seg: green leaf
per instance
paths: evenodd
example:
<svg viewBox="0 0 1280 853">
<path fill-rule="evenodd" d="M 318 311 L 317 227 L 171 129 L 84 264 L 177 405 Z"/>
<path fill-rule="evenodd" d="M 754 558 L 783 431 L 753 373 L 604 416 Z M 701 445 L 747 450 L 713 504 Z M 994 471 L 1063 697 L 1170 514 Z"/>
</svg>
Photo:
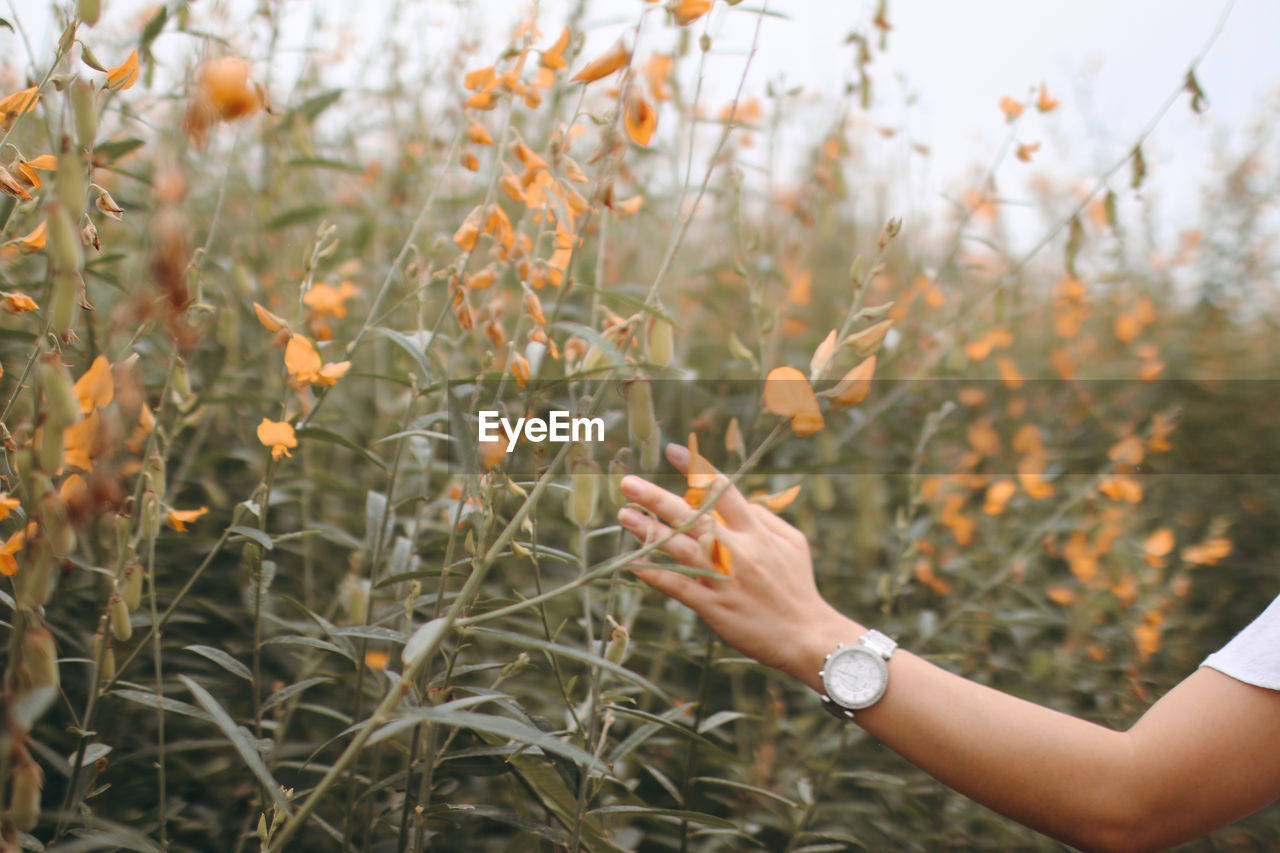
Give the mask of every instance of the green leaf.
<svg viewBox="0 0 1280 853">
<path fill-rule="evenodd" d="M 334 636 L 343 636 L 388 641 L 398 643 L 404 643 L 406 639 L 404 632 L 380 626 L 366 625 L 359 625 L 335 629 Z"/>
<path fill-rule="evenodd" d="M 262 645 L 274 644 L 299 646 L 320 649 L 340 654 L 355 663 L 355 656 L 337 645 L 328 641 L 302 635 L 286 635 L 288 636 L 275 637 L 264 640 Z"/>
<path fill-rule="evenodd" d="M 168 697 L 160 697 L 153 693 L 130 689 L 118 689 L 111 691 L 110 695 L 117 696 L 123 699 L 155 709 L 159 707 L 168 712 L 181 714 L 210 722 L 214 722 L 212 717 L 197 707 Z"/>
<path fill-rule="evenodd" d="M 298 695 L 313 686 L 333 681 L 329 676 L 315 676 L 282 688 L 270 696 L 263 704 L 261 710 L 265 711 Z"/>
<path fill-rule="evenodd" d="M 417 628 L 407 641 L 402 651 L 402 657 L 406 671 L 415 665 L 418 659 L 428 651 L 436 642 L 438 637 L 448 626 L 444 618 L 436 618 Z"/>
<path fill-rule="evenodd" d="M 110 163 L 145 145 L 145 140 L 137 138 L 128 138 L 128 139 L 105 142 L 96 145 L 94 149 L 94 155 L 103 159 Z"/>
<path fill-rule="evenodd" d="M 408 710 L 397 719 L 402 728 L 406 721 L 428 722 L 487 733 L 540 748 L 546 752 L 564 757 L 580 766 L 589 767 L 599 772 L 607 772 L 608 768 L 596 758 L 581 748 L 545 732 L 511 718 L 460 710 L 427 707 Z"/>
<path fill-rule="evenodd" d="M 139 53 L 145 55 L 153 41 L 158 37 L 168 20 L 168 10 L 167 6 L 162 5 L 159 10 L 148 22 L 141 33 L 139 41 Z"/>
<path fill-rule="evenodd" d="M 292 814 L 288 801 L 283 795 L 280 785 L 273 777 L 246 733 L 237 724 L 207 690 L 186 675 L 178 674 L 179 678 L 195 698 L 198 704 L 212 717 L 214 722 L 230 741 L 250 770 L 261 782 L 277 806 L 287 815 Z"/>
<path fill-rule="evenodd" d="M 696 811 L 677 809 L 670 809 L 638 805 L 609 805 L 590 810 L 588 813 L 595 817 L 624 815 L 631 816 L 643 816 L 664 818 L 672 820 L 692 822 L 723 829 L 737 829 L 737 825 L 732 822 L 716 816 Z"/>
<path fill-rule="evenodd" d="M 308 426 L 296 430 L 295 436 L 300 439 L 310 439 L 337 444 L 355 452 L 383 470 L 387 469 L 386 463 L 370 451 L 344 436 L 326 428 L 314 426 Z"/>
<path fill-rule="evenodd" d="M 344 93 L 343 89 L 333 89 L 305 100 L 291 111 L 290 116 L 295 115 L 303 117 L 308 121 L 314 121 L 317 117 L 341 98 Z"/>
<path fill-rule="evenodd" d="M 475 627 L 468 629 L 468 633 L 477 633 L 493 637 L 517 646 L 537 649 L 560 656 L 574 659 L 592 666 L 597 666 L 636 684 L 657 696 L 669 700 L 668 694 L 660 687 L 641 675 L 590 652 L 536 638 L 496 629 Z"/>
<path fill-rule="evenodd" d="M 281 230 L 290 226 L 305 223 L 319 218 L 330 210 L 329 205 L 317 204 L 308 204 L 286 210 L 267 221 L 262 227 L 266 231 L 272 231 Z"/>
<path fill-rule="evenodd" d="M 379 326 L 372 328 L 374 332 L 390 340 L 396 344 L 413 358 L 422 374 L 422 380 L 424 384 L 430 384 L 432 372 L 426 357 L 425 347 L 430 345 L 430 337 L 421 346 L 403 333 L 384 327 Z"/>
<path fill-rule="evenodd" d="M 233 674 L 248 681 L 253 682 L 253 675 L 247 667 L 224 650 L 204 645 L 186 645 L 186 650 L 200 655 L 212 661 Z"/>
<path fill-rule="evenodd" d="M 554 844 L 565 846 L 569 844 L 570 838 L 567 832 L 558 826 L 542 823 L 525 816 L 498 807 L 480 804 L 456 803 L 448 805 L 452 816 L 457 817 L 472 815 L 496 821 L 516 828 L 524 832 L 546 839 Z"/>
<path fill-rule="evenodd" d="M 796 801 L 769 790 L 737 781 L 712 777 L 695 777 L 690 780 L 692 784 L 699 784 L 726 787 L 751 793 L 780 802 L 792 808 L 799 808 L 801 804 Z"/>
<path fill-rule="evenodd" d="M 301 167 L 308 167 L 337 170 L 360 175 L 364 170 L 357 165 L 342 161 L 318 157 L 300 157 L 285 161 L 284 166 Z"/>
<path fill-rule="evenodd" d="M 726 723 L 737 719 L 754 716 L 743 712 L 724 710 L 713 714 L 702 722 L 697 729 L 700 734 L 704 734 Z"/>
<path fill-rule="evenodd" d="M 244 539 L 248 539 L 254 541 L 265 550 L 271 550 L 274 546 L 274 540 L 267 534 L 260 530 L 241 525 L 234 525 L 228 528 L 228 532 Z"/>
</svg>

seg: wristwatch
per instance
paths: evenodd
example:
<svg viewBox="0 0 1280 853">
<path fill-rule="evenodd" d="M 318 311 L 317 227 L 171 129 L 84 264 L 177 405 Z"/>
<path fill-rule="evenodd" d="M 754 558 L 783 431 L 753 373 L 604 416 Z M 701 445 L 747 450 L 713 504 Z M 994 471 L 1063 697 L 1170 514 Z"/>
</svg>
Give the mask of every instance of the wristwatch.
<svg viewBox="0 0 1280 853">
<path fill-rule="evenodd" d="M 868 708 L 881 698 L 887 688 L 888 676 L 887 663 L 897 646 L 894 640 L 873 628 L 858 638 L 856 643 L 842 643 L 825 658 L 823 669 L 818 673 L 825 691 L 821 696 L 823 708 L 842 720 L 853 720 L 853 711 Z"/>
</svg>

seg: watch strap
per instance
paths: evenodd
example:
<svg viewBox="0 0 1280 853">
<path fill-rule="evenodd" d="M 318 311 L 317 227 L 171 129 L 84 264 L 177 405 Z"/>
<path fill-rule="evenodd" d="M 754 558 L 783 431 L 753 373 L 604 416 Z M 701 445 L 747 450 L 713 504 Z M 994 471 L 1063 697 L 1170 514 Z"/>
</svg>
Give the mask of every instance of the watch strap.
<svg viewBox="0 0 1280 853">
<path fill-rule="evenodd" d="M 878 654 L 885 660 L 889 660 L 897 647 L 897 643 L 887 635 L 875 629 L 870 629 L 859 638 L 858 642 L 872 651 Z"/>
</svg>

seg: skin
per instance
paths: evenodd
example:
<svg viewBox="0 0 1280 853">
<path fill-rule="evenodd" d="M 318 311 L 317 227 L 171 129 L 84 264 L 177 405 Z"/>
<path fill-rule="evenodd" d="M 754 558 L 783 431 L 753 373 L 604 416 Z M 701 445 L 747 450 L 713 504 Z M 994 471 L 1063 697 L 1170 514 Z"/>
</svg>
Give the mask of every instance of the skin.
<svg viewBox="0 0 1280 853">
<path fill-rule="evenodd" d="M 1004 815 L 1066 843 L 1087 850 L 1118 851 L 1160 850 L 1198 837 L 1241 818 L 1280 798 L 1280 692 L 1252 686 L 1207 667 L 1199 668 L 1157 702 L 1128 731 L 1116 731 L 1013 697 L 949 672 L 901 648 L 889 660 L 889 687 L 873 707 L 855 713 L 855 722 L 891 748 L 950 787 Z M 807 541 L 798 530 L 763 507 L 749 502 L 719 473 L 708 494 L 722 493 L 715 505 L 722 521 L 705 514 L 659 547 L 683 566 L 712 570 L 695 536 L 711 532 L 732 552 L 733 580 L 686 575 L 645 564 L 632 567 L 638 578 L 695 610 L 725 642 L 756 660 L 795 677 L 821 694 L 819 674 L 825 656 L 840 643 L 855 642 L 868 628 L 838 612 L 822 598 L 816 587 Z M 621 481 L 624 495 L 657 518 L 627 507 L 618 512 L 621 525 L 643 541 L 661 538 L 696 515 L 681 497 L 633 475 Z M 667 458 L 684 473 L 688 457 L 686 448 L 669 444 Z"/>
</svg>

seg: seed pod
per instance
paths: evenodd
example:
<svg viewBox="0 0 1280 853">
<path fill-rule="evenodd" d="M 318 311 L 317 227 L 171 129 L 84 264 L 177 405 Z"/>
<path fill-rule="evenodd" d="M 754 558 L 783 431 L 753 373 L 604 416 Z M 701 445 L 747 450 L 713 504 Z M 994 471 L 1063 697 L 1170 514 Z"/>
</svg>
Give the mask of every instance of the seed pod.
<svg viewBox="0 0 1280 853">
<path fill-rule="evenodd" d="M 256 582 L 261 576 L 262 568 L 263 564 L 261 547 L 254 542 L 246 541 L 242 550 L 242 554 L 246 568 L 248 569 L 250 576 Z"/>
<path fill-rule="evenodd" d="M 658 467 L 660 454 L 660 432 L 655 430 L 641 445 L 641 460 L 640 458 L 641 469 L 646 472 L 652 472 Z"/>
<path fill-rule="evenodd" d="M 588 349 L 583 359 L 582 366 L 583 372 L 590 372 L 600 365 L 605 356 L 604 351 L 599 347 L 593 344 Z"/>
<path fill-rule="evenodd" d="M 148 491 L 143 497 L 140 518 L 141 522 L 140 529 L 145 540 L 152 540 L 158 537 L 160 521 L 160 504 L 153 492 Z"/>
<path fill-rule="evenodd" d="M 664 367 L 670 364 L 673 356 L 674 341 L 672 324 L 664 318 L 655 316 L 650 321 L 646 343 L 648 359 L 652 363 Z"/>
<path fill-rule="evenodd" d="M 185 359 L 177 358 L 172 377 L 172 386 L 176 393 L 182 398 L 187 398 L 191 392 L 189 377 L 187 372 Z"/>
<path fill-rule="evenodd" d="M 62 467 L 63 459 L 63 428 L 59 425 L 47 421 L 37 431 L 37 462 L 41 471 L 52 474 L 57 472 Z"/>
<path fill-rule="evenodd" d="M 58 270 L 54 276 L 49 310 L 51 329 L 61 338 L 66 340 L 78 317 L 79 312 L 80 280 L 78 273 L 71 270 Z"/>
<path fill-rule="evenodd" d="M 122 597 L 118 594 L 114 594 L 109 601 L 109 611 L 112 634 L 115 639 L 120 642 L 127 642 L 132 635 L 132 627 L 128 609 Z"/>
<path fill-rule="evenodd" d="M 353 574 L 348 574 L 344 580 L 341 591 L 344 608 L 349 623 L 355 625 L 364 624 L 368 605 L 369 591 L 369 581 L 358 578 Z"/>
<path fill-rule="evenodd" d="M 59 683 L 59 674 L 56 651 L 52 634 L 45 625 L 41 624 L 27 630 L 23 635 L 20 662 L 22 680 L 26 688 L 47 687 L 57 687 Z"/>
<path fill-rule="evenodd" d="M 109 682 L 115 678 L 116 670 L 116 662 L 113 648 L 109 639 L 103 633 L 99 632 L 94 634 L 94 646 L 95 654 L 98 665 L 99 683 Z"/>
<path fill-rule="evenodd" d="M 39 765 L 28 757 L 13 767 L 10 780 L 11 794 L 8 816 L 8 823 L 21 832 L 27 832 L 35 828 L 39 819 L 41 802 L 41 794 L 44 778 L 43 772 Z"/>
<path fill-rule="evenodd" d="M 74 151 L 64 138 L 64 149 L 58 158 L 58 164 L 55 176 L 55 193 L 58 199 L 66 208 L 73 222 L 78 221 L 84 213 L 87 185 L 84 162 L 78 152 Z"/>
<path fill-rule="evenodd" d="M 56 270 L 64 272 L 77 272 L 83 264 L 83 252 L 75 224 L 75 220 L 65 205 L 54 203 L 50 203 L 49 208 L 47 239 L 50 254 Z"/>
<path fill-rule="evenodd" d="M 608 488 L 610 500 L 615 507 L 620 507 L 624 505 L 626 500 L 621 491 L 621 479 L 630 472 L 631 454 L 631 448 L 621 448 L 609 463 Z"/>
<path fill-rule="evenodd" d="M 14 578 L 14 586 L 17 609 L 37 610 L 47 602 L 53 587 L 54 575 L 53 554 L 47 538 L 38 534 L 33 540 L 29 539 L 26 544 L 25 559 L 21 570 Z"/>
<path fill-rule="evenodd" d="M 82 149 L 92 151 L 96 137 L 98 121 L 98 117 L 94 94 L 93 86 L 85 80 L 77 79 L 71 89 L 71 99 L 78 141 Z"/>
<path fill-rule="evenodd" d="M 68 426 L 80 420 L 81 412 L 78 400 L 73 390 L 73 384 L 69 373 L 56 354 L 50 353 L 41 359 L 39 374 L 41 386 L 50 409 L 50 420 L 62 427 Z"/>
<path fill-rule="evenodd" d="M 646 379 L 637 379 L 628 384 L 628 421 L 633 441 L 644 441 L 648 439 L 654 430 L 655 422 L 651 385 Z"/>
<path fill-rule="evenodd" d="M 599 481 L 600 475 L 598 467 L 594 462 L 590 461 L 577 465 L 571 475 L 571 487 L 566 509 L 568 519 L 576 525 L 583 526 L 589 524 L 596 512 L 599 496 Z"/>
<path fill-rule="evenodd" d="M 822 512 L 833 508 L 836 498 L 833 487 L 828 477 L 822 474 L 814 474 L 810 480 L 810 498 L 815 508 Z"/>
<path fill-rule="evenodd" d="M 91 26 L 95 25 L 100 15 L 100 0 L 78 0 L 76 16 L 83 22 Z"/>
<path fill-rule="evenodd" d="M 166 475 L 164 459 L 158 455 L 153 455 L 147 460 L 144 471 L 152 491 L 156 494 L 157 499 L 163 502 L 165 493 L 165 485 Z"/>
<path fill-rule="evenodd" d="M 132 611 L 139 607 L 141 597 L 144 573 L 143 567 L 137 563 L 131 563 L 125 566 L 122 588 L 122 597 L 127 607 Z"/>
<path fill-rule="evenodd" d="M 624 657 L 628 646 L 629 634 L 624 625 L 618 625 L 612 630 L 610 640 L 607 646 L 605 655 L 606 659 L 615 664 L 620 664 Z"/>
</svg>

